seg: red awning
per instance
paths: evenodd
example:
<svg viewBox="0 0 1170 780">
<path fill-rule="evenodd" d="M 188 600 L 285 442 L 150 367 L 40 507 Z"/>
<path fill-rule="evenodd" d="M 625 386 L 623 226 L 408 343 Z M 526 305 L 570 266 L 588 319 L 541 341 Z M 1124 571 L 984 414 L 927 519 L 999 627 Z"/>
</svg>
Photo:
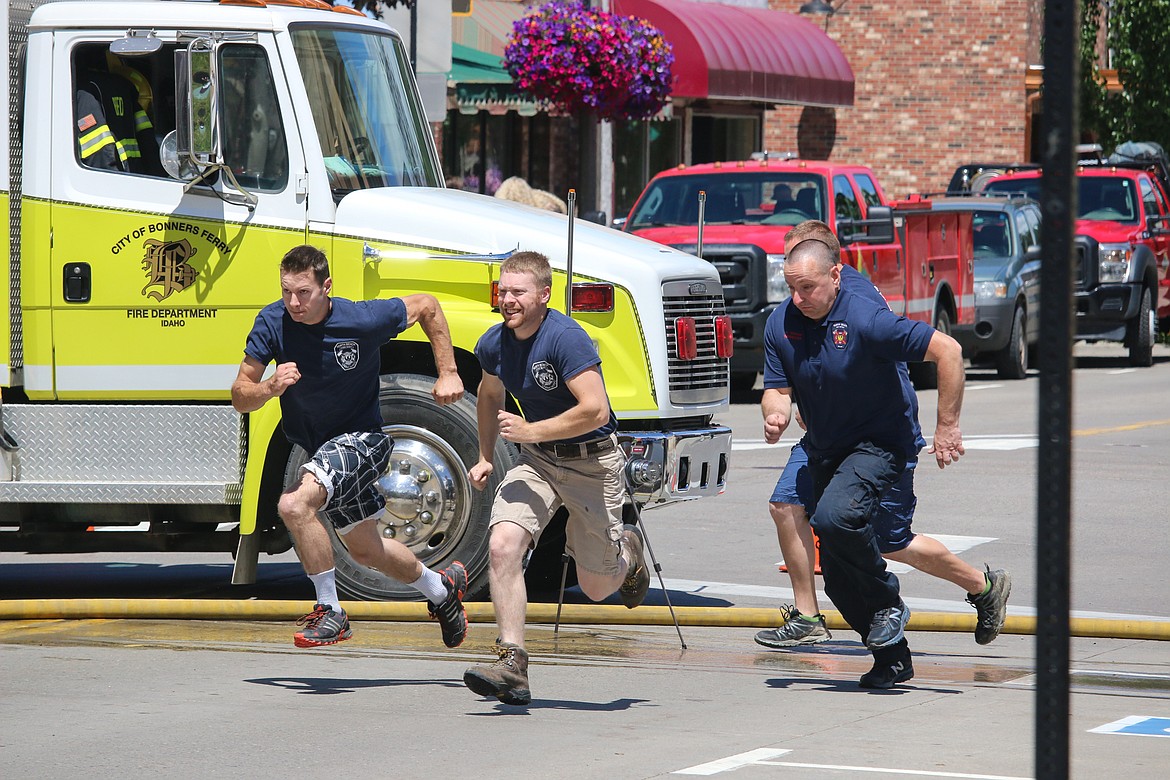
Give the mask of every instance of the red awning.
<svg viewBox="0 0 1170 780">
<path fill-rule="evenodd" d="M 659 29 L 673 46 L 675 83 L 672 95 L 679 97 L 776 102 L 825 106 L 850 106 L 854 98 L 854 78 L 850 65 L 837 45 L 818 27 L 800 16 L 776 11 L 683 0 L 613 0 L 614 13 L 643 18 Z"/>
</svg>

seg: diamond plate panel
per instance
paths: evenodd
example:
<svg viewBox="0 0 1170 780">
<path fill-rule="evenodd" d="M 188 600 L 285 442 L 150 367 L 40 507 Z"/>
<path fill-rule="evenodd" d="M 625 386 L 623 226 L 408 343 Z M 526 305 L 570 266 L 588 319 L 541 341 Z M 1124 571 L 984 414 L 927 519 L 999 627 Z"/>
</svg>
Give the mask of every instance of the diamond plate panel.
<svg viewBox="0 0 1170 780">
<path fill-rule="evenodd" d="M 81 489 L 83 483 L 96 483 L 92 490 L 111 483 L 186 486 L 199 491 L 206 486 L 217 486 L 222 502 L 224 485 L 241 484 L 241 416 L 227 405 L 175 405 L 4 404 L 4 425 L 20 445 L 20 481 L 28 483 L 67 483 Z"/>
<path fill-rule="evenodd" d="M 177 504 L 221 504 L 234 505 L 240 503 L 240 486 L 208 483 L 196 484 L 92 483 L 39 482 L 31 483 L 23 482 L 0 482 L 0 502 L 61 503 Z"/>
</svg>

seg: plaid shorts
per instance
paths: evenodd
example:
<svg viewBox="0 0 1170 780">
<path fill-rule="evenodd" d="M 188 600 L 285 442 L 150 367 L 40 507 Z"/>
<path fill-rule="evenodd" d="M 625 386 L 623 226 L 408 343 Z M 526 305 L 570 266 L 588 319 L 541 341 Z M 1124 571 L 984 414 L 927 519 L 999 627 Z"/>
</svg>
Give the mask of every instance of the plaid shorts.
<svg viewBox="0 0 1170 780">
<path fill-rule="evenodd" d="M 342 434 L 326 442 L 302 468 L 311 473 L 327 491 L 326 503 L 318 510 L 319 516 L 333 525 L 338 533 L 344 534 L 357 523 L 382 516 L 385 506 L 385 497 L 377 488 L 377 480 L 385 474 L 393 447 L 393 439 L 383 432 L 365 432 L 353 434 Z"/>
</svg>

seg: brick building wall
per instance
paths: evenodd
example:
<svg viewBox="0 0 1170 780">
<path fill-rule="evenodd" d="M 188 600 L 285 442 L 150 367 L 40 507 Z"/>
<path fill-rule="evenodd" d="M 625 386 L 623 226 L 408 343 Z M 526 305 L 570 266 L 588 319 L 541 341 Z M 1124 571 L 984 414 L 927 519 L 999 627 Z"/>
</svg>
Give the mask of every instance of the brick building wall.
<svg viewBox="0 0 1170 780">
<path fill-rule="evenodd" d="M 944 188 L 954 167 L 968 161 L 1020 161 L 1026 159 L 1026 112 L 1025 73 L 1031 57 L 1038 57 L 1040 21 L 1036 0 L 952 0 L 869 2 L 849 1 L 833 17 L 805 17 L 822 27 L 846 55 L 855 76 L 855 104 L 844 108 L 782 106 L 766 113 L 765 148 L 773 152 L 796 151 L 803 157 L 871 165 L 891 198 Z M 803 0 L 770 0 L 773 9 L 795 14 Z"/>
</svg>

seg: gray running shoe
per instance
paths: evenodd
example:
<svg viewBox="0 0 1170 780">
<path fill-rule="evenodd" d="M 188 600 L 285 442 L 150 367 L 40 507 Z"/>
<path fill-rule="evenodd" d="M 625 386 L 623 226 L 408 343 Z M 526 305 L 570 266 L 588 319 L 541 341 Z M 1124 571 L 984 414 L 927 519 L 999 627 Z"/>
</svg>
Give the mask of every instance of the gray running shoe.
<svg viewBox="0 0 1170 780">
<path fill-rule="evenodd" d="M 816 622 L 808 622 L 794 606 L 782 606 L 780 610 L 785 622 L 779 628 L 760 631 L 755 636 L 755 642 L 765 647 L 778 648 L 817 644 L 831 640 L 832 636 L 826 627 L 823 615 L 815 615 Z"/>
<path fill-rule="evenodd" d="M 901 641 L 904 637 L 904 631 L 911 614 L 910 610 L 900 598 L 896 606 L 879 610 L 874 614 L 866 640 L 867 647 L 872 648 L 888 647 Z"/>
<path fill-rule="evenodd" d="M 328 605 L 317 603 L 312 612 L 298 619 L 297 625 L 305 627 L 294 634 L 294 643 L 296 647 L 307 648 L 331 645 L 350 639 L 352 632 L 345 611 L 333 611 Z"/>
<path fill-rule="evenodd" d="M 494 697 L 503 703 L 514 705 L 526 705 L 530 703 L 531 697 L 527 671 L 528 667 L 528 654 L 524 649 L 514 644 L 500 642 L 494 648 L 499 660 L 490 665 L 476 665 L 466 671 L 463 678 L 466 686 L 475 693 L 487 697 Z"/>
<path fill-rule="evenodd" d="M 975 639 L 978 644 L 985 645 L 993 641 L 999 634 L 1006 619 L 1006 606 L 1011 588 L 1011 576 L 1003 569 L 991 570 L 985 563 L 986 575 L 990 583 L 990 587 L 987 592 L 978 596 L 967 595 L 966 599 L 977 611 L 977 624 L 975 630 Z"/>
</svg>

